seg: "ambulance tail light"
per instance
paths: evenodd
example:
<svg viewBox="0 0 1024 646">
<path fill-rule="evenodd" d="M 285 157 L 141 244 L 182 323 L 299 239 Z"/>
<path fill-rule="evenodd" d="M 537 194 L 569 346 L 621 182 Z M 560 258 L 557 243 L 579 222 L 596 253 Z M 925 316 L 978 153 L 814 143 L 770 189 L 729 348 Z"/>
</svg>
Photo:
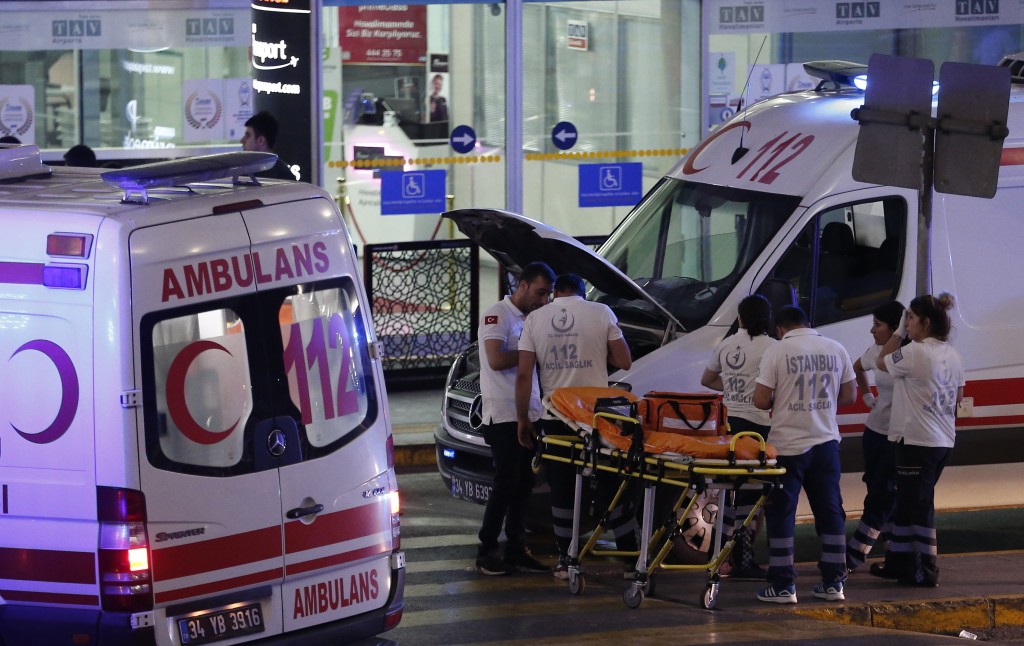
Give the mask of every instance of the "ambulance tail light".
<svg viewBox="0 0 1024 646">
<path fill-rule="evenodd" d="M 129 612 L 142 612 L 153 609 L 152 576 L 146 520 L 146 507 L 144 493 L 135 490 L 107 487 L 98 487 L 97 494 L 99 529 L 99 565 L 102 607 L 106 611 Z"/>
<path fill-rule="evenodd" d="M 393 544 L 393 551 L 399 551 L 401 542 L 400 533 L 400 500 L 398 491 L 395 490 L 390 493 L 390 501 L 391 521 Z"/>
</svg>

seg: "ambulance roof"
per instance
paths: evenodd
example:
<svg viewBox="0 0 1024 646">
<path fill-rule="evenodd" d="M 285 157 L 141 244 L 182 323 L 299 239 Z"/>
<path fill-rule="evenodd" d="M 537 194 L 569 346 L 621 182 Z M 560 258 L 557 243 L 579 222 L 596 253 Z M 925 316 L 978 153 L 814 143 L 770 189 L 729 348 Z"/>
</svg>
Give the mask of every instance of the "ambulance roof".
<svg viewBox="0 0 1024 646">
<path fill-rule="evenodd" d="M 38 147 L 20 146 L 16 154 L 9 148 L 0 150 L 0 223 L 4 212 L 31 210 L 58 213 L 73 213 L 121 220 L 133 227 L 177 220 L 208 214 L 232 204 L 258 199 L 265 204 L 322 196 L 320 189 L 307 183 L 259 180 L 259 184 L 253 183 L 249 176 L 275 163 L 276 154 L 241 152 L 170 161 L 116 171 L 88 168 L 48 167 L 38 162 Z M 283 187 L 270 193 L 260 190 L 261 183 Z M 26 155 L 35 157 L 37 163 L 25 162 Z"/>
<path fill-rule="evenodd" d="M 853 88 L 839 90 L 807 91 L 782 94 L 754 104 L 712 133 L 669 172 L 668 177 L 690 181 L 804 197 L 825 172 L 835 172 L 834 163 L 843 155 L 844 174 L 848 178 L 859 125 L 851 116 L 851 111 L 864 104 L 864 92 Z M 1008 122 L 1010 135 L 1004 142 L 1004 159 L 1008 150 L 1024 146 L 1024 88 L 1015 84 L 1011 89 Z M 850 187 L 865 186 L 849 179 Z M 741 154 L 736 151 L 741 147 L 747 151 Z"/>
</svg>

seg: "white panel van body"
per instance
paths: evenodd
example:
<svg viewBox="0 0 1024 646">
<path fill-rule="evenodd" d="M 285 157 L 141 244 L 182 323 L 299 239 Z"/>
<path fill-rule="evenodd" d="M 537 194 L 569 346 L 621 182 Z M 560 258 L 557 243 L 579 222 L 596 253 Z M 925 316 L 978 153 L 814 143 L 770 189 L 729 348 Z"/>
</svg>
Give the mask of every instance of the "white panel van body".
<svg viewBox="0 0 1024 646">
<path fill-rule="evenodd" d="M 546 260 L 557 272 L 574 272 L 589 280 L 588 298 L 609 304 L 616 313 L 634 354 L 633 367 L 610 376 L 640 394 L 654 390 L 701 391 L 700 378 L 714 347 L 735 328 L 739 301 L 761 291 L 777 306 L 796 301 L 823 335 L 839 340 L 855 360 L 873 343 L 869 332 L 874 308 L 894 298 L 906 305 L 916 296 L 918 272 L 930 279 L 933 292 L 954 294 L 952 343 L 963 357 L 967 380 L 964 402 L 958 412 L 956 447 L 937 491 L 936 508 L 955 509 L 1024 504 L 1024 342 L 1024 254 L 1019 250 L 1024 233 L 1024 89 L 1015 78 L 996 194 L 993 200 L 935 193 L 931 224 L 931 244 L 919 259 L 918 191 L 857 182 L 850 175 L 859 126 L 850 113 L 864 104 L 864 92 L 846 86 L 779 95 L 751 106 L 694 148 L 643 199 L 594 254 L 570 237 L 524 216 L 486 209 L 466 209 L 445 214 L 513 272 L 532 260 Z M 449 376 L 443 420 L 435 434 L 440 472 L 456 497 L 485 500 L 492 476 L 486 466 L 487 449 L 480 436 L 475 354 L 458 359 Z M 864 497 L 860 436 L 869 409 L 859 401 L 840 410 L 844 502 L 847 511 L 858 512 Z"/>
<path fill-rule="evenodd" d="M 316 643 L 340 642 L 377 634 L 399 623 L 403 607 L 404 555 L 399 549 L 398 503 L 390 423 L 376 341 L 349 234 L 333 201 L 322 189 L 304 183 L 231 181 L 273 163 L 273 154 L 232 153 L 116 171 L 48 168 L 39 164 L 37 148 L 0 149 L 0 404 L 0 644 L 272 644 L 302 635 Z"/>
</svg>

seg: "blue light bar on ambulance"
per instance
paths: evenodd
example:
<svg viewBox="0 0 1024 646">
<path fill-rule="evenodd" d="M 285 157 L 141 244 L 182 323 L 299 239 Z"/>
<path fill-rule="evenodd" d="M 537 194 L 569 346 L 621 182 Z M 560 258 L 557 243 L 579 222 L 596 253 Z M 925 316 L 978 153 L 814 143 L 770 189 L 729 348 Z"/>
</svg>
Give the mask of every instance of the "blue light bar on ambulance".
<svg viewBox="0 0 1024 646">
<path fill-rule="evenodd" d="M 868 81 L 868 66 L 862 64 L 836 60 L 816 61 L 804 63 L 804 71 L 814 77 L 822 80 L 817 89 L 821 90 L 824 83 L 832 83 L 836 89 L 843 87 L 853 87 L 865 92 Z M 933 81 L 932 92 L 933 97 L 939 92 L 939 85 L 937 81 Z"/>
<path fill-rule="evenodd" d="M 249 176 L 252 184 L 259 185 L 254 174 L 273 167 L 278 158 L 272 153 L 241 151 L 202 156 L 177 160 L 163 161 L 125 169 L 112 170 L 102 173 L 100 177 L 108 185 L 125 191 L 124 202 L 148 203 L 148 190 L 216 180 L 231 177 L 237 182 L 240 176 Z"/>
<path fill-rule="evenodd" d="M 803 64 L 805 72 L 813 77 L 822 79 L 823 83 L 818 85 L 819 90 L 824 83 L 831 83 L 837 88 L 844 87 L 857 87 L 855 81 L 857 77 L 863 76 L 865 85 L 868 66 L 864 64 L 838 60 L 809 61 Z"/>
</svg>

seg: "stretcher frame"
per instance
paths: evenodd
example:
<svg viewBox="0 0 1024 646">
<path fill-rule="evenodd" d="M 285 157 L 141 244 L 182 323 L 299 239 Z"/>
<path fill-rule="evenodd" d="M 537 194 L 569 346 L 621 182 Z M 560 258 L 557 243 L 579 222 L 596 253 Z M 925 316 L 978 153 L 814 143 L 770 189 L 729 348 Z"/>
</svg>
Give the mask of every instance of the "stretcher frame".
<svg viewBox="0 0 1024 646">
<path fill-rule="evenodd" d="M 609 412 L 595 412 L 590 429 L 564 414 L 545 397 L 546 409 L 574 431 L 575 435 L 545 435 L 540 438 L 534 460 L 536 466 L 541 459 L 575 466 L 573 521 L 567 566 L 569 590 L 572 595 L 583 594 L 586 579 L 580 563 L 587 555 L 637 557 L 633 581 L 623 593 L 623 602 L 631 609 L 639 608 L 645 597 L 654 595 L 656 571 L 706 571 L 706 584 L 698 604 L 705 610 L 716 606 L 722 576 L 719 570 L 732 551 L 736 535 L 754 522 L 771 491 L 782 486 L 779 480 L 786 470 L 766 457 L 766 442 L 760 434 L 747 431 L 730 436 L 728 459 L 702 459 L 672 454 L 651 454 L 633 449 L 628 451 L 600 446 L 594 432 L 602 418 L 616 425 L 642 423 L 638 418 Z M 701 495 L 709 491 L 717 491 L 718 506 L 713 543 L 706 562 L 695 564 L 665 563 L 676 539 L 683 530 L 683 523 Z M 631 551 L 597 549 L 597 542 L 604 531 L 611 512 L 618 504 L 634 478 L 644 483 L 644 491 L 639 550 Z M 621 477 L 620 485 L 587 542 L 580 548 L 583 479 L 596 471 L 612 473 Z M 723 521 L 727 493 L 741 490 L 760 490 L 760 496 L 738 528 L 723 542 Z M 654 527 L 655 490 L 658 484 L 677 486 L 682 489 L 665 520 Z M 758 441 L 760 452 L 758 460 L 735 460 L 735 444 L 740 437 L 751 437 Z M 678 513 L 685 502 L 686 508 L 682 515 Z"/>
</svg>

